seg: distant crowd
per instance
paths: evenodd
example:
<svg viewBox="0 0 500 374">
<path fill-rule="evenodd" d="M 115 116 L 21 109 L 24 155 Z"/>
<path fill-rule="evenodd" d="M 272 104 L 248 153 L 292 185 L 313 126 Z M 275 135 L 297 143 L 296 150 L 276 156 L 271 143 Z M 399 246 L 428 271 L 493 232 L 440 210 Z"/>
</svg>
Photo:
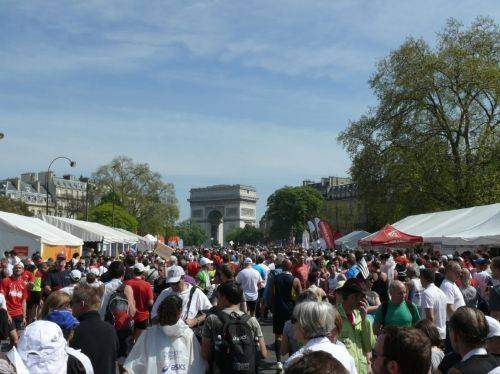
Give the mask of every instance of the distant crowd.
<svg viewBox="0 0 500 374">
<path fill-rule="evenodd" d="M 484 249 L 450 255 L 417 251 L 411 248 L 381 251 L 307 251 L 297 246 L 282 247 L 247 246 L 215 248 L 192 247 L 176 250 L 165 259 L 153 251 L 124 253 L 115 259 L 92 249 L 68 258 L 62 255 L 44 262 L 38 253 L 28 258 L 20 258 L 12 252 L 6 252 L 0 263 L 0 337 L 4 342 L 0 356 L 0 373 L 213 373 L 256 373 L 263 369 L 292 374 L 323 373 L 399 373 L 406 374 L 449 373 L 500 374 L 500 257 L 493 257 Z M 272 326 L 275 341 L 265 342 L 262 323 Z"/>
</svg>

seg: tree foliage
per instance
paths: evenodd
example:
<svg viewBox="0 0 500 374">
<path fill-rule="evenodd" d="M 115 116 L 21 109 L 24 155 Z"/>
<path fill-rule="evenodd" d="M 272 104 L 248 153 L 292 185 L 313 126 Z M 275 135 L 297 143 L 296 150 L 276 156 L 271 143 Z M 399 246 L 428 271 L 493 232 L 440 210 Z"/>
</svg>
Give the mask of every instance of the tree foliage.
<svg viewBox="0 0 500 374">
<path fill-rule="evenodd" d="M 208 238 L 206 232 L 194 221 L 189 219 L 182 222 L 174 228 L 172 234 L 177 235 L 183 240 L 184 244 L 189 246 L 193 245 L 197 246 L 203 244 Z"/>
<path fill-rule="evenodd" d="M 263 239 L 263 235 L 262 231 L 255 227 L 250 225 L 246 225 L 242 228 L 237 227 L 230 231 L 226 236 L 225 241 L 228 242 L 233 241 L 233 242 L 241 245 L 246 244 L 252 244 L 254 245 L 260 243 Z"/>
<path fill-rule="evenodd" d="M 26 216 L 33 216 L 32 212 L 29 211 L 27 204 L 21 201 L 12 199 L 8 197 L 4 196 L 0 196 L 0 211 L 8 212 Z"/>
<path fill-rule="evenodd" d="M 105 202 L 94 207 L 89 210 L 89 220 L 93 222 L 97 222 L 105 225 L 113 227 L 122 228 L 132 232 L 136 232 L 138 227 L 138 221 L 121 206 L 116 204 L 115 203 L 114 208 L 112 203 Z"/>
<path fill-rule="evenodd" d="M 320 193 L 311 187 L 302 186 L 300 187 L 285 187 L 277 190 L 268 198 L 267 203 L 266 220 L 269 226 L 269 231 L 271 239 L 284 239 L 288 238 L 292 230 L 296 233 L 302 233 L 306 225 L 306 222 L 319 214 L 323 203 L 323 199 Z"/>
<path fill-rule="evenodd" d="M 126 212 L 132 215 L 138 222 L 138 231 L 142 234 L 151 233 L 155 234 L 164 232 L 167 226 L 173 226 L 179 214 L 173 185 L 163 181 L 159 173 L 151 171 L 148 164 L 135 163 L 132 159 L 124 156 L 119 156 L 106 165 L 101 166 L 93 175 L 94 185 L 92 191 L 94 201 L 100 201 L 111 202 L 116 199 L 115 203 L 121 204 Z"/>
<path fill-rule="evenodd" d="M 500 55 L 500 34 L 498 25 L 489 18 L 479 18 L 466 30 L 458 21 L 451 19 L 439 35 L 436 48 L 431 48 L 424 40 L 411 38 L 379 63 L 369 83 L 378 100 L 378 105 L 370 110 L 358 120 L 350 123 L 347 129 L 338 138 L 352 157 L 351 174 L 358 187 L 358 191 L 366 207 L 372 230 L 409 214 L 491 203 L 500 200 L 500 135 L 499 131 Z"/>
</svg>

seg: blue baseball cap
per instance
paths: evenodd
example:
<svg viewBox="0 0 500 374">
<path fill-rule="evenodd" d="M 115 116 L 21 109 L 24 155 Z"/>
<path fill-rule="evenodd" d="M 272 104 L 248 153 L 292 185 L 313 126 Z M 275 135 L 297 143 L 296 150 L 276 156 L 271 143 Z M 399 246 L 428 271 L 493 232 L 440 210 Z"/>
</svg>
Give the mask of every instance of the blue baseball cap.
<svg viewBox="0 0 500 374">
<path fill-rule="evenodd" d="M 80 322 L 74 317 L 70 311 L 66 310 L 55 310 L 48 314 L 46 318 L 47 320 L 57 324 L 62 330 L 71 330 L 75 328 Z"/>
<path fill-rule="evenodd" d="M 484 265 L 488 263 L 488 260 L 484 258 L 481 258 L 474 260 L 474 264 L 479 265 Z"/>
</svg>

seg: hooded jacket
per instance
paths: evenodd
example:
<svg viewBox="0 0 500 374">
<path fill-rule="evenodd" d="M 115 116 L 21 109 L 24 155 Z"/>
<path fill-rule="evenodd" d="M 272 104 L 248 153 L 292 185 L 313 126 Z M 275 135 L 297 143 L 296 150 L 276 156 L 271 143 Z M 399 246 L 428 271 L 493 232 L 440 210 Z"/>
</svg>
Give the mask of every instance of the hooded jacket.
<svg viewBox="0 0 500 374">
<path fill-rule="evenodd" d="M 130 373 L 157 374 L 155 373 L 174 372 L 181 374 L 204 374 L 207 368 L 207 364 L 201 357 L 201 353 L 200 346 L 191 329 L 181 319 L 174 325 L 164 325 L 166 326 L 154 325 L 143 332 L 131 351 L 124 364 L 124 368 Z"/>
</svg>

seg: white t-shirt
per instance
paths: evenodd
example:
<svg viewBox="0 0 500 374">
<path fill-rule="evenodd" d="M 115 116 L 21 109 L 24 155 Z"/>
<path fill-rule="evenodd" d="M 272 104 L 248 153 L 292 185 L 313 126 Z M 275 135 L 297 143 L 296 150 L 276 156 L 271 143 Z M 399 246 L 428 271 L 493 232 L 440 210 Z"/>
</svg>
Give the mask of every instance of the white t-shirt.
<svg viewBox="0 0 500 374">
<path fill-rule="evenodd" d="M 318 337 L 310 340 L 300 349 L 287 359 L 284 366 L 286 368 L 294 361 L 299 358 L 303 356 L 305 352 L 310 351 L 323 351 L 328 353 L 337 360 L 347 369 L 350 374 L 357 374 L 357 371 L 353 357 L 349 353 L 345 347 L 345 346 L 338 345 L 331 342 L 328 338 L 324 337 Z"/>
<path fill-rule="evenodd" d="M 247 267 L 238 273 L 236 280 L 241 286 L 243 291 L 245 301 L 256 301 L 258 298 L 259 282 L 263 282 L 259 272 L 252 268 Z"/>
<path fill-rule="evenodd" d="M 421 299 L 421 295 L 423 288 L 421 282 L 421 280 L 417 278 L 412 278 L 411 280 L 413 287 L 413 296 L 411 301 L 418 307 L 420 307 Z"/>
<path fill-rule="evenodd" d="M 444 293 L 432 282 L 427 288 L 422 291 L 421 296 L 421 301 L 422 317 L 425 318 L 425 309 L 432 309 L 434 317 L 434 323 L 438 330 L 440 335 L 441 339 L 446 339 L 446 297 Z"/>
<path fill-rule="evenodd" d="M 477 288 L 481 296 L 481 297 L 486 298 L 486 292 L 487 286 L 490 281 L 492 277 L 491 276 L 488 272 L 489 271 L 485 270 L 478 273 L 474 274 L 473 279 L 476 281 L 477 285 L 476 289 Z"/>
<path fill-rule="evenodd" d="M 134 345 L 124 364 L 124 366 L 128 373 L 154 374 L 161 373 L 192 374 L 202 374 L 206 372 L 207 368 L 207 363 L 201 356 L 201 348 L 191 329 L 180 319 L 175 325 L 166 326 L 154 325 L 141 334 L 138 340 Z"/>
<path fill-rule="evenodd" d="M 445 295 L 447 304 L 452 304 L 452 308 L 453 312 L 462 306 L 465 306 L 465 302 L 462 294 L 460 290 L 456 284 L 448 280 L 444 279 L 440 287 Z M 449 317 L 446 318 L 449 320 Z"/>
<path fill-rule="evenodd" d="M 194 291 L 190 307 L 188 312 L 187 309 L 190 294 L 192 286 L 186 283 L 188 287 L 184 292 L 178 293 L 174 292 L 170 287 L 162 291 L 154 303 L 151 312 L 151 318 L 157 317 L 158 309 L 162 301 L 167 297 L 174 294 L 178 295 L 182 300 L 182 308 L 181 319 L 185 320 L 195 318 L 200 311 L 210 309 L 212 306 L 207 296 L 198 288 Z"/>
<path fill-rule="evenodd" d="M 0 293 L 0 308 L 2 308 L 6 310 L 7 310 L 6 304 L 6 300 L 4 295 Z"/>
</svg>

